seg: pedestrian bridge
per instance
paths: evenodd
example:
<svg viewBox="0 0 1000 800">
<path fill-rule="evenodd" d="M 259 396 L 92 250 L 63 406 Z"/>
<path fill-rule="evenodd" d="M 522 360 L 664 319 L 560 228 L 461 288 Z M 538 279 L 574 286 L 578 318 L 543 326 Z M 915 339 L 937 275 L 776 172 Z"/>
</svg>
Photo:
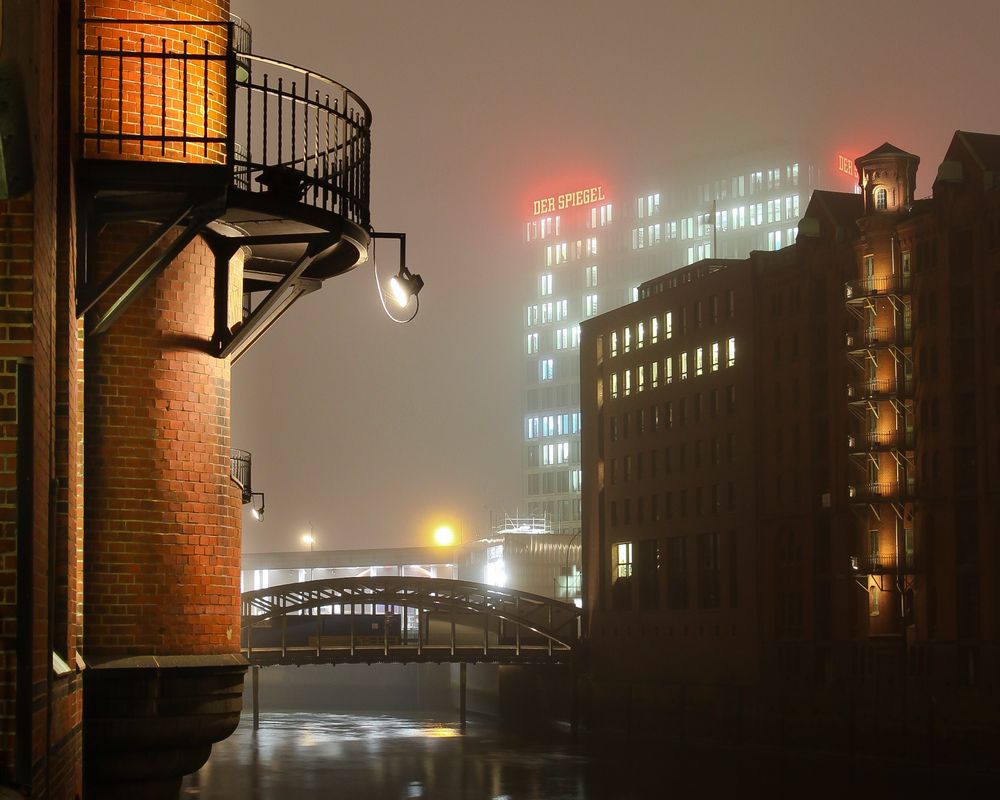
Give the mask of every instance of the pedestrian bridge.
<svg viewBox="0 0 1000 800">
<path fill-rule="evenodd" d="M 252 666 L 355 663 L 397 663 L 420 662 L 457 663 L 547 664 L 571 663 L 577 647 L 581 610 L 574 605 L 530 593 L 462 580 L 399 576 L 324 579 L 288 584 L 245 592 L 242 596 L 241 648 Z"/>
</svg>

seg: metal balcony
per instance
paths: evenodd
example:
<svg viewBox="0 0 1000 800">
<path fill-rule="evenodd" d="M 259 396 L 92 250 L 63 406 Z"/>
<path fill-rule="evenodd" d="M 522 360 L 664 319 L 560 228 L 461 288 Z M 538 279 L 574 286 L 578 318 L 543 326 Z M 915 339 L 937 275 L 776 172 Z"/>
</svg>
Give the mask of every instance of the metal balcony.
<svg viewBox="0 0 1000 800">
<path fill-rule="evenodd" d="M 913 396 L 914 388 L 913 378 L 894 378 L 874 379 L 854 382 L 847 384 L 847 394 L 849 401 L 854 402 L 873 400 L 885 400 L 895 398 L 908 398 Z"/>
<path fill-rule="evenodd" d="M 879 482 L 858 484 L 849 486 L 849 496 L 852 503 L 861 504 L 876 504 L 886 502 L 902 503 L 912 501 L 915 495 L 915 483 L 912 478 L 904 482 Z"/>
<path fill-rule="evenodd" d="M 887 554 L 851 555 L 850 560 L 852 573 L 856 575 L 907 575 L 916 573 L 916 559 L 914 553 L 893 554 Z"/>
<path fill-rule="evenodd" d="M 912 345 L 913 339 L 912 326 L 899 326 L 897 327 L 867 327 L 858 334 L 846 334 L 846 344 L 849 351 L 858 352 L 870 349 L 877 349 L 889 347 L 907 347 Z"/>
<path fill-rule="evenodd" d="M 239 357 L 298 297 L 367 260 L 370 237 L 370 109 L 359 96 L 343 85 L 313 71 L 251 53 L 251 32 L 246 22 L 91 19 L 80 20 L 80 70 L 77 174 L 84 256 L 88 229 L 94 238 L 110 219 L 160 223 L 160 228 L 101 283 L 89 279 L 84 257 L 79 284 L 78 314 L 93 310 L 104 295 L 133 270 L 140 275 L 89 331 L 96 334 L 106 329 L 139 292 L 198 234 L 206 238 L 223 267 L 242 248 L 244 294 L 264 299 L 250 303 L 250 314 L 241 326 L 216 331 L 216 355 Z M 149 267 L 138 262 L 167 242 L 179 227 L 180 234 Z"/>
<path fill-rule="evenodd" d="M 253 493 L 251 477 L 252 456 L 250 452 L 233 448 L 231 452 L 231 480 L 239 486 L 241 490 L 243 504 L 251 503 Z"/>
<path fill-rule="evenodd" d="M 874 296 L 885 296 L 899 294 L 909 294 L 912 289 L 912 276 L 895 274 L 883 276 L 873 276 L 845 283 L 845 297 L 847 301 L 855 301 Z"/>
<path fill-rule="evenodd" d="M 913 430 L 894 430 L 882 432 L 870 432 L 848 436 L 849 451 L 857 453 L 896 450 L 913 450 L 915 438 Z"/>
</svg>

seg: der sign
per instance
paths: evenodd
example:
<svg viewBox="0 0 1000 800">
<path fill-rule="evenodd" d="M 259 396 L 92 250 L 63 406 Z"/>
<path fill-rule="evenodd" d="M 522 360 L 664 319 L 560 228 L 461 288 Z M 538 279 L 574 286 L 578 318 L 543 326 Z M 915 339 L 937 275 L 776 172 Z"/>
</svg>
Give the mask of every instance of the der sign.
<svg viewBox="0 0 1000 800">
<path fill-rule="evenodd" d="M 603 201 L 605 197 L 603 186 L 599 185 L 576 191 L 539 199 L 533 201 L 533 215 L 539 215 L 583 205 L 587 205 Z"/>
</svg>

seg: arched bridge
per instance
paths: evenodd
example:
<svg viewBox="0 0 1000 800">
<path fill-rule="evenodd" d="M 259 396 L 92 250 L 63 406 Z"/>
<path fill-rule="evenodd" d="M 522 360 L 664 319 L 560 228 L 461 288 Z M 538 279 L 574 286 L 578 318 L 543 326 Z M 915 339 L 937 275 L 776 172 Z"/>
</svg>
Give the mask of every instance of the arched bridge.
<svg viewBox="0 0 1000 800">
<path fill-rule="evenodd" d="M 580 610 L 573 605 L 533 594 L 468 581 L 421 577 L 382 576 L 327 579 L 281 585 L 242 594 L 241 650 L 252 665 L 340 663 L 392 663 L 425 662 L 532 664 L 571 662 L 578 639 Z"/>
</svg>

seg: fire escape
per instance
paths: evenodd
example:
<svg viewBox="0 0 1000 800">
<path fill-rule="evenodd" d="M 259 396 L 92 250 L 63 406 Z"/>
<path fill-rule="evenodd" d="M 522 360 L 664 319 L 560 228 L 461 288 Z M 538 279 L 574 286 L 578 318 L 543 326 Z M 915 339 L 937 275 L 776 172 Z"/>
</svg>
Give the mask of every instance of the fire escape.
<svg viewBox="0 0 1000 800">
<path fill-rule="evenodd" d="M 899 596 L 901 619 L 908 614 L 907 600 L 916 570 L 913 535 L 914 467 L 914 396 L 911 312 L 911 276 L 898 271 L 895 263 L 890 274 L 875 275 L 873 255 L 864 257 L 865 277 L 845 284 L 846 306 L 858 322 L 855 332 L 847 334 L 846 350 L 857 379 L 847 386 L 847 399 L 856 424 L 848 440 L 855 481 L 849 486 L 850 500 L 865 528 L 867 546 L 851 558 L 851 572 L 857 583 L 869 594 L 874 585 L 879 592 L 895 590 Z"/>
<path fill-rule="evenodd" d="M 215 333 L 209 346 L 216 357 L 238 359 L 298 298 L 321 287 L 322 282 L 367 261 L 371 239 L 369 193 L 371 112 L 365 102 L 348 88 L 317 73 L 251 53 L 251 29 L 236 16 L 228 22 L 84 19 L 80 22 L 80 117 L 76 166 L 78 222 L 77 308 L 89 336 L 102 334 L 196 236 L 205 238 L 215 257 Z M 89 266 L 106 244 L 101 230 L 117 220 L 150 224 L 148 237 L 117 261 L 117 267 L 99 281 Z M 234 325 L 229 290 L 233 256 L 242 251 L 242 314 Z"/>
</svg>

